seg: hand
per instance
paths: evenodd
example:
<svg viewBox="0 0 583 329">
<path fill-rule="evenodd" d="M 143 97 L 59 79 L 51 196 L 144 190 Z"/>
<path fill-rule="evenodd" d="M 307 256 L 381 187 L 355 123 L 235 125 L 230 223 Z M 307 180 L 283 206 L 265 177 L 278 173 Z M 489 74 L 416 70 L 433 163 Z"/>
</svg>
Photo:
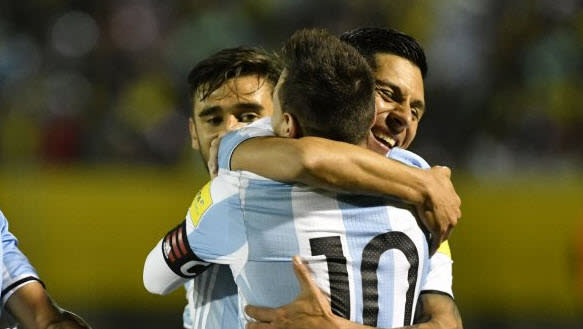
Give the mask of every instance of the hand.
<svg viewBox="0 0 583 329">
<path fill-rule="evenodd" d="M 249 124 L 245 123 L 239 122 L 229 127 L 227 131 L 225 131 L 218 134 L 211 142 L 209 152 L 209 157 L 207 165 L 208 165 L 209 172 L 211 179 L 218 175 L 218 154 L 220 142 L 224 135 L 230 132 L 230 131 L 237 130 Z"/>
<path fill-rule="evenodd" d="M 427 187 L 425 202 L 418 208 L 419 212 L 423 218 L 424 223 L 434 236 L 434 242 L 431 247 L 431 255 L 435 252 L 439 246 L 443 241 L 447 240 L 453 228 L 461 217 L 461 200 L 455 190 L 451 181 L 451 171 L 448 167 L 440 166 L 436 166 L 425 172 L 427 173 L 426 187 Z"/>
<path fill-rule="evenodd" d="M 245 311 L 249 316 L 261 322 L 252 322 L 247 324 L 246 329 L 306 329 L 310 328 L 329 329 L 336 329 L 341 327 L 342 319 L 332 313 L 330 304 L 328 300 L 311 278 L 309 269 L 306 265 L 302 263 L 299 257 L 295 256 L 293 259 L 293 268 L 300 285 L 301 290 L 295 300 L 289 304 L 278 308 L 272 308 L 249 306 L 245 307 Z"/>
</svg>

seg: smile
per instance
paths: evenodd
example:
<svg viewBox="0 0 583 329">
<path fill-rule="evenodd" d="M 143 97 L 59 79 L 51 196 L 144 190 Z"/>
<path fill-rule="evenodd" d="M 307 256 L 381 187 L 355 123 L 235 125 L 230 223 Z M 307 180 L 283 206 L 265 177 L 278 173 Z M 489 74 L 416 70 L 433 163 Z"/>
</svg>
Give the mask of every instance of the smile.
<svg viewBox="0 0 583 329">
<path fill-rule="evenodd" d="M 373 134 L 376 139 L 390 148 L 392 148 L 396 146 L 397 142 L 394 138 L 383 133 L 376 131 L 378 132 L 373 132 Z"/>
</svg>

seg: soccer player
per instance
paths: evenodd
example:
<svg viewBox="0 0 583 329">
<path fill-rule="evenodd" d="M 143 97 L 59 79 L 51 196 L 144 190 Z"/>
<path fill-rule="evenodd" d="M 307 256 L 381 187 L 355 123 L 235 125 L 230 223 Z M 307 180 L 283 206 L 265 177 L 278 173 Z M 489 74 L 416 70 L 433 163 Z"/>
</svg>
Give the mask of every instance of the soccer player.
<svg viewBox="0 0 583 329">
<path fill-rule="evenodd" d="M 298 291 L 286 262 L 294 252 L 314 256 L 312 267 L 323 270 L 318 277 L 322 286 L 330 286 L 332 306 L 336 313 L 373 325 L 410 323 L 421 280 L 427 269 L 429 253 L 426 237 L 409 208 L 398 202 L 388 207 L 385 200 L 339 197 L 333 200 L 329 194 L 299 187 L 293 197 L 293 206 L 286 201 L 294 187 L 244 174 L 230 173 L 213 180 L 213 190 L 207 185 L 193 202 L 186 221 L 168 234 L 149 255 L 145 265 L 144 280 L 149 290 L 165 292 L 174 288 L 187 277 L 197 274 L 208 265 L 205 261 L 230 263 L 240 288 L 240 305 L 255 301 L 265 305 L 280 304 L 291 298 L 289 292 Z M 294 137 L 314 135 L 364 145 L 373 116 L 373 79 L 367 65 L 354 49 L 323 32 L 306 31 L 295 34 L 287 43 L 287 75 L 280 77 L 281 97 L 278 90 L 274 97 L 275 107 L 273 127 L 279 135 Z M 383 273 L 400 277 L 395 280 L 375 275 L 382 253 L 396 248 L 404 251 L 406 259 L 397 257 L 392 265 L 379 268 Z M 219 163 L 221 168 L 228 168 L 231 149 L 250 135 L 246 130 L 230 141 L 223 141 L 227 146 Z M 379 304 L 378 284 L 385 288 L 391 283 L 395 305 L 387 300 Z M 402 150 L 394 149 L 391 153 L 413 164 L 425 166 L 423 160 Z M 370 221 L 359 220 L 359 215 L 373 216 Z M 292 111 L 281 112 L 279 101 Z M 280 285 L 275 293 L 269 282 Z M 357 253 L 345 256 L 344 248 Z M 221 181 L 225 190 L 216 190 Z M 349 216 L 343 225 L 342 215 Z M 364 292 L 364 297 L 354 292 Z M 355 278 L 362 278 L 362 284 Z"/>
<path fill-rule="evenodd" d="M 265 94 L 271 94 L 279 74 L 278 66 L 266 53 L 257 49 L 239 47 L 221 51 L 202 61 L 193 68 L 189 75 L 193 106 L 189 123 L 193 149 L 199 150 L 205 163 L 209 160 L 210 143 L 217 135 L 243 123 L 249 123 L 265 115 L 270 115 L 272 110 L 271 98 L 266 98 Z M 386 163 L 376 172 L 372 172 L 364 179 L 369 185 L 363 186 L 357 182 L 349 187 L 379 194 L 394 194 L 414 204 L 425 205 L 427 210 L 435 211 L 436 217 L 448 215 L 459 206 L 454 203 L 458 199 L 447 175 L 441 167 L 427 173 L 401 164 L 395 161 L 382 159 Z M 184 328 L 227 328 L 237 314 L 230 315 L 224 310 L 235 308 L 236 302 L 235 297 L 236 287 L 229 269 L 216 265 L 186 285 L 188 304 L 184 310 Z M 339 182 L 349 179 L 349 173 L 319 171 L 310 176 L 312 182 L 319 181 L 325 186 L 330 179 Z M 259 81 L 258 85 L 252 83 L 247 89 L 234 88 L 242 82 Z M 366 164 L 366 153 L 360 163 Z M 360 172 L 369 168 L 360 168 Z M 255 109 L 250 112 L 245 109 Z M 337 174 L 344 175 L 335 178 Z M 370 185 L 370 181 L 377 184 Z"/>
<path fill-rule="evenodd" d="M 281 68 L 271 55 L 260 49 L 247 47 L 239 47 L 221 50 L 198 63 L 190 72 L 188 76 L 192 101 L 192 109 L 189 121 L 192 149 L 199 151 L 206 165 L 209 159 L 209 149 L 212 140 L 222 133 L 252 122 L 264 116 L 271 116 L 273 108 L 271 95 L 281 72 Z M 236 325 L 238 312 L 237 307 L 237 289 L 232 275 L 228 266 L 217 265 L 211 267 L 194 280 L 189 281 L 185 286 L 188 303 L 183 314 L 183 324 L 185 328 L 196 329 L 232 328 Z"/>
<path fill-rule="evenodd" d="M 1 295 L 3 307 L 26 329 L 80 329 L 89 327 L 83 320 L 74 314 L 60 308 L 54 303 L 47 293 L 35 270 L 29 262 L 25 255 L 18 249 L 17 240 L 8 229 L 8 222 L 0 210 L 0 232 L 2 240 L 0 247 L 0 256 L 2 260 L 2 276 L 0 280 L 2 291 Z"/>
<path fill-rule="evenodd" d="M 424 102 L 423 79 L 428 71 L 424 53 L 420 45 L 411 37 L 398 31 L 379 28 L 359 28 L 342 34 L 341 39 L 355 47 L 367 60 L 373 69 L 376 82 L 376 102 L 377 116 L 372 130 L 378 143 L 369 143 L 369 148 L 383 154 L 392 147 L 389 142 L 402 141 L 396 145 L 407 148 L 416 135 L 418 124 L 425 110 Z M 310 157 L 333 154 L 325 151 L 336 150 L 333 143 L 325 140 L 318 140 L 316 144 L 306 140 L 285 139 L 273 137 L 251 139 L 241 144 L 234 152 L 231 163 L 232 168 L 249 170 L 276 180 L 297 178 L 269 169 L 278 165 L 269 161 L 274 155 L 273 147 L 278 146 L 277 151 L 286 155 L 288 164 L 301 155 L 295 151 L 301 149 L 304 158 L 307 152 Z M 422 294 L 418 321 L 425 321 L 423 328 L 462 328 L 461 318 L 452 297 L 451 288 L 451 255 L 446 241 L 437 253 L 431 259 L 431 270 Z M 327 301 L 316 289 L 306 289 L 298 300 L 289 305 L 276 309 L 249 307 L 250 315 L 261 321 L 272 322 L 272 327 L 265 324 L 258 328 L 320 328 L 324 322 L 331 326 L 342 322 L 328 309 L 315 301 Z M 321 171 L 330 172 L 333 166 L 355 172 L 350 158 L 338 158 L 339 162 L 316 158 L 305 161 Z M 268 155 L 264 151 L 267 147 L 272 150 Z M 309 286 L 309 282 L 303 282 L 302 287 Z M 317 310 L 329 310 L 326 312 L 318 312 Z M 249 329 L 256 328 L 251 323 Z M 448 277 L 448 280 L 434 278 L 439 278 Z M 378 159 L 376 163 L 384 163 Z"/>
</svg>

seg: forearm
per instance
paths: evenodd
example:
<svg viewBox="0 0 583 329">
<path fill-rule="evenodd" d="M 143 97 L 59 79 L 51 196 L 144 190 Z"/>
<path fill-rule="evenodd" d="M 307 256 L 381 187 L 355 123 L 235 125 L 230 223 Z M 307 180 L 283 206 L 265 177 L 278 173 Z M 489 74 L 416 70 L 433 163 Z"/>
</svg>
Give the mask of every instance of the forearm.
<svg viewBox="0 0 583 329">
<path fill-rule="evenodd" d="M 7 301 L 6 307 L 16 320 L 26 329 L 81 329 L 89 327 L 82 319 L 69 312 L 62 310 L 55 305 L 40 283 L 33 282 L 18 289 Z"/>
<path fill-rule="evenodd" d="M 418 204 L 424 202 L 426 193 L 425 178 L 426 173 L 422 170 L 410 167 L 360 147 L 350 144 L 332 141 L 314 137 L 307 137 L 296 139 L 271 137 L 267 138 L 255 138 L 244 142 L 236 149 L 231 160 L 231 169 L 236 170 L 248 170 L 271 179 L 287 182 L 298 182 L 328 190 L 377 195 L 392 195 L 411 203 Z"/>
</svg>

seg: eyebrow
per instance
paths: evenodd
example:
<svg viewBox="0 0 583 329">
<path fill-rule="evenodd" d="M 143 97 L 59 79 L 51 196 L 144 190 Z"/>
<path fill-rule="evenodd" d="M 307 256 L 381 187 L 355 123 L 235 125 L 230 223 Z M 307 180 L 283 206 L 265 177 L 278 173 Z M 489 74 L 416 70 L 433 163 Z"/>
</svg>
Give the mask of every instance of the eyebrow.
<svg viewBox="0 0 583 329">
<path fill-rule="evenodd" d="M 218 112 L 222 109 L 221 108 L 220 106 L 212 106 L 204 109 L 200 112 L 198 113 L 198 117 L 202 117 L 214 114 L 217 112 Z"/>
<path fill-rule="evenodd" d="M 237 109 L 240 110 L 254 111 L 258 112 L 264 110 L 264 108 L 261 104 L 255 103 L 244 102 L 242 103 L 237 103 L 232 106 L 232 107 Z M 199 111 L 198 117 L 202 117 L 212 115 L 222 110 L 221 106 L 216 105 L 216 106 L 207 107 L 200 112 Z"/>
<path fill-rule="evenodd" d="M 398 94 L 403 95 L 403 93 L 400 87 L 386 80 L 376 79 L 375 84 L 387 87 L 389 87 L 395 90 Z M 410 103 L 411 107 L 416 107 L 423 111 L 425 110 L 425 105 L 423 101 L 419 100 L 415 100 Z"/>
</svg>

